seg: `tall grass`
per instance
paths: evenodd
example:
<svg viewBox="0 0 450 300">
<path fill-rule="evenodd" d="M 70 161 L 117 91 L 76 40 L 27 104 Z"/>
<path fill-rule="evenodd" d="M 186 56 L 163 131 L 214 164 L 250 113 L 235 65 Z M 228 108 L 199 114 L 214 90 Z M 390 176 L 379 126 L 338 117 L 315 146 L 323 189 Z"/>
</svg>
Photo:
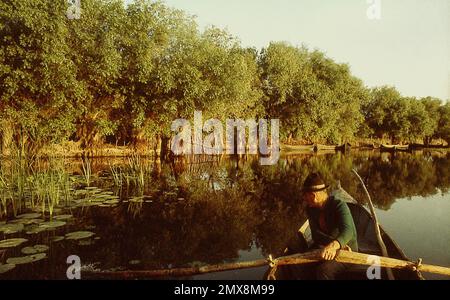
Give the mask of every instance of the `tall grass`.
<svg viewBox="0 0 450 300">
<path fill-rule="evenodd" d="M 92 175 L 91 162 L 89 158 L 84 158 L 82 161 L 83 176 L 86 184 L 89 187 L 91 183 L 92 177 Z"/>
<path fill-rule="evenodd" d="M 114 182 L 114 185 L 120 189 L 122 189 L 122 187 L 126 187 L 129 192 L 131 189 L 136 190 L 139 195 L 143 195 L 146 186 L 151 175 L 152 170 L 151 165 L 146 163 L 141 156 L 133 155 L 128 158 L 126 164 L 122 166 L 112 165 L 109 166 L 111 176 Z"/>
<path fill-rule="evenodd" d="M 113 181 L 116 187 L 122 188 L 125 175 L 121 167 L 109 164 L 111 165 L 109 165 Z"/>
<path fill-rule="evenodd" d="M 128 158 L 128 164 L 130 172 L 130 175 L 134 180 L 137 186 L 144 189 L 146 176 L 150 174 L 149 170 L 145 164 L 142 160 L 140 156 L 136 155 L 132 155 L 132 156 Z"/>
<path fill-rule="evenodd" d="M 3 161 L 0 167 L 0 201 L 1 209 L 0 218 L 8 214 L 11 207 L 13 216 L 16 216 L 22 211 L 27 208 L 34 209 L 38 208 L 44 214 L 48 211 L 51 219 L 54 212 L 54 208 L 61 203 L 61 198 L 67 204 L 71 198 L 71 183 L 69 174 L 65 170 L 63 165 L 58 165 L 57 161 L 49 160 L 47 166 L 43 167 L 47 162 L 26 160 L 18 156 L 16 156 L 7 161 Z"/>
</svg>

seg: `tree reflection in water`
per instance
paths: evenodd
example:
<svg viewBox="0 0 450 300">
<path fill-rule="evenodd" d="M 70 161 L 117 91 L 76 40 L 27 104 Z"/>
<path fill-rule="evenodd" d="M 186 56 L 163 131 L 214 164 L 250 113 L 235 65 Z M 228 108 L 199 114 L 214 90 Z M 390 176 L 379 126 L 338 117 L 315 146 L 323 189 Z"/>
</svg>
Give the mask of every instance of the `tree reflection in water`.
<svg viewBox="0 0 450 300">
<path fill-rule="evenodd" d="M 300 198 L 300 190 L 303 181 L 309 173 L 319 171 L 328 182 L 334 186 L 340 181 L 342 186 L 358 200 L 364 202 L 364 192 L 351 171 L 355 167 L 366 182 L 375 204 L 379 209 L 388 210 L 397 199 L 419 195 L 424 197 L 441 192 L 448 192 L 450 184 L 450 154 L 433 155 L 425 153 L 410 154 L 406 153 L 386 154 L 371 152 L 355 152 L 350 155 L 339 154 L 290 156 L 284 157 L 274 166 L 261 166 L 256 156 L 239 160 L 227 158 L 192 162 L 182 160 L 166 164 L 153 163 L 153 171 L 143 190 L 136 192 L 132 187 L 120 189 L 122 200 L 139 195 L 144 197 L 141 202 L 123 203 L 115 208 L 103 209 L 95 207 L 76 212 L 77 226 L 82 229 L 89 225 L 96 225 L 96 234 L 102 238 L 93 246 L 75 248 L 85 262 L 99 262 L 99 267 L 106 269 L 121 267 L 128 269 L 144 269 L 181 267 L 197 264 L 213 264 L 240 260 L 239 251 L 257 250 L 259 256 L 280 255 L 287 245 L 295 238 L 297 230 L 305 219 Z M 41 265 L 41 273 L 51 278 L 64 278 L 65 256 L 75 249 L 57 245 L 46 264 Z M 22 278 L 27 270 L 20 269 L 8 277 Z M 107 164 L 96 163 L 96 172 L 107 171 Z M 141 264 L 134 266 L 129 265 L 130 260 L 140 260 Z M 113 185 L 107 180 L 103 182 L 104 187 Z"/>
</svg>

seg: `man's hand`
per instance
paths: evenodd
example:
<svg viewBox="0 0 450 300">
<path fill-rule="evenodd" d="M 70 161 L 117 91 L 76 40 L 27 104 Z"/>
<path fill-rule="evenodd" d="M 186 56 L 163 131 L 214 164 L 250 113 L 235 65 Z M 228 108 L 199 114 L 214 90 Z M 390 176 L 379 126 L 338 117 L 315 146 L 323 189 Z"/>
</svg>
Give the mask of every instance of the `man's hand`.
<svg viewBox="0 0 450 300">
<path fill-rule="evenodd" d="M 339 243 L 340 242 L 334 241 L 328 245 L 324 248 L 323 249 L 321 255 L 322 258 L 329 261 L 334 260 L 337 254 L 337 249 L 338 251 L 341 247 Z"/>
</svg>

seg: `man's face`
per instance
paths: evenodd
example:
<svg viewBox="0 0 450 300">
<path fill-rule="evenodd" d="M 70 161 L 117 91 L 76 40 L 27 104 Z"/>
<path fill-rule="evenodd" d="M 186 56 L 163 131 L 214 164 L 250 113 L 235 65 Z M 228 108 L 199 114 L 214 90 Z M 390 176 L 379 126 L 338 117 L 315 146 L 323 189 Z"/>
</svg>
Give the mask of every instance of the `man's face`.
<svg viewBox="0 0 450 300">
<path fill-rule="evenodd" d="M 317 201 L 318 200 L 315 193 L 313 192 L 304 192 L 303 195 L 303 201 L 305 201 L 309 207 L 317 207 L 318 204 Z"/>
</svg>

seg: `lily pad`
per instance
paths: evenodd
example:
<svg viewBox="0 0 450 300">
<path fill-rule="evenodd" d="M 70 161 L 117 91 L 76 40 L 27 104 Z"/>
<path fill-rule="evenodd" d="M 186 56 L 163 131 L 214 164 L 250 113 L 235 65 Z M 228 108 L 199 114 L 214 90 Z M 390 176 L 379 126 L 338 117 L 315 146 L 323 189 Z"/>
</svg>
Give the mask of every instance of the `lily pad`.
<svg viewBox="0 0 450 300">
<path fill-rule="evenodd" d="M 30 247 L 26 247 L 21 250 L 22 253 L 27 255 L 34 254 L 38 253 L 45 252 L 49 249 L 49 247 L 45 245 L 37 245 Z"/>
<path fill-rule="evenodd" d="M 95 233 L 87 231 L 77 231 L 79 232 L 74 232 L 66 234 L 66 239 L 71 240 L 78 240 L 92 237 Z"/>
<path fill-rule="evenodd" d="M 44 220 L 40 219 L 18 219 L 10 221 L 10 225 L 12 223 L 17 224 L 21 224 L 25 225 L 36 224 L 44 222 Z"/>
<path fill-rule="evenodd" d="M 24 224 L 16 223 L 6 223 L 8 224 L 0 225 L 0 232 L 2 232 L 5 234 L 11 234 L 19 232 L 23 230 L 24 228 Z"/>
<path fill-rule="evenodd" d="M 116 204 L 117 204 L 121 201 L 117 200 L 106 200 L 108 201 L 104 201 L 103 204 L 113 205 Z"/>
<path fill-rule="evenodd" d="M 20 245 L 23 243 L 28 241 L 27 239 L 19 238 L 15 238 L 11 239 L 8 239 L 0 241 L 0 248 L 12 248 Z"/>
<path fill-rule="evenodd" d="M 80 240 L 78 243 L 78 245 L 82 246 L 86 246 L 93 245 L 94 243 L 94 241 L 90 239 L 86 239 L 88 240 Z"/>
<path fill-rule="evenodd" d="M 141 264 L 141 261 L 139 260 L 133 260 L 128 263 L 131 265 L 137 265 Z"/>
<path fill-rule="evenodd" d="M 57 242 L 61 241 L 65 239 L 63 236 L 55 236 L 52 238 L 52 242 Z"/>
<path fill-rule="evenodd" d="M 31 234 L 35 234 L 46 231 L 47 229 L 48 231 L 48 228 L 38 227 L 33 227 L 27 231 L 26 234 L 31 235 Z"/>
<path fill-rule="evenodd" d="M 40 218 L 42 215 L 39 213 L 30 213 L 26 214 L 22 214 L 18 216 L 17 217 L 17 218 L 24 219 L 33 219 Z"/>
<path fill-rule="evenodd" d="M 15 268 L 15 265 L 13 264 L 0 264 L 0 274 L 6 273 L 7 272 Z"/>
<path fill-rule="evenodd" d="M 43 259 L 47 257 L 46 253 L 38 253 L 32 255 L 21 257 L 8 258 L 7 261 L 8 264 L 12 264 L 16 265 L 21 264 L 26 264 L 38 261 Z"/>
<path fill-rule="evenodd" d="M 22 248 L 21 252 L 26 255 L 35 254 L 39 252 L 35 249 L 33 248 L 35 247 L 24 247 L 26 248 Z"/>
<path fill-rule="evenodd" d="M 39 225 L 40 228 L 51 229 L 57 228 L 66 225 L 66 222 L 62 221 L 50 221 L 48 222 L 44 222 Z"/>
<path fill-rule="evenodd" d="M 67 220 L 73 218 L 73 216 L 68 214 L 64 215 L 59 215 L 54 217 L 53 219 L 61 221 L 62 220 Z"/>
</svg>

